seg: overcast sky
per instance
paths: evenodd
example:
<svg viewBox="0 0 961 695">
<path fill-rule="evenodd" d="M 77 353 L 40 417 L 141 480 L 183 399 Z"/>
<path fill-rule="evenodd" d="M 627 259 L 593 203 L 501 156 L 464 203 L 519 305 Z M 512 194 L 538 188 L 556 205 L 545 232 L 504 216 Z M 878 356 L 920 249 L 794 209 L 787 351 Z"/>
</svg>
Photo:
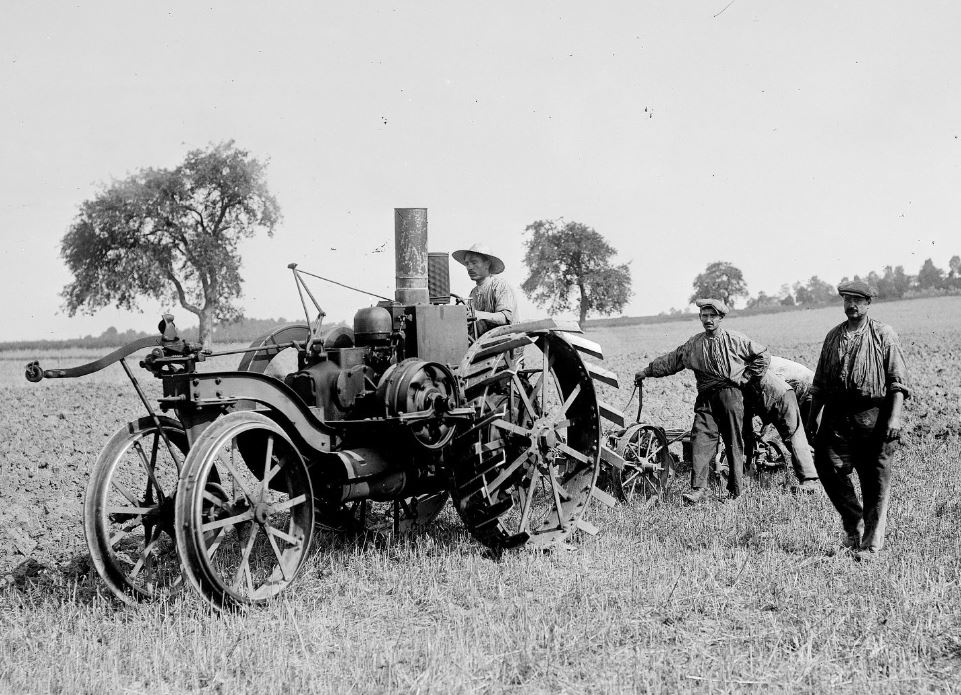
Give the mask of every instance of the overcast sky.
<svg viewBox="0 0 961 695">
<path fill-rule="evenodd" d="M 428 207 L 431 250 L 452 250 L 482 240 L 500 252 L 516 285 L 523 281 L 523 229 L 534 220 L 560 217 L 586 223 L 608 238 L 632 269 L 634 297 L 625 314 L 646 314 L 686 305 L 694 276 L 713 260 L 729 260 L 742 269 L 752 294 L 816 274 L 829 281 L 900 262 L 913 274 L 929 255 L 942 267 L 961 249 L 961 2 L 782 2 L 769 0 L 626 2 L 240 3 L 5 3 L 0 34 L 0 126 L 1 340 L 96 335 L 109 326 L 153 330 L 161 307 L 145 301 L 143 315 L 112 311 L 68 318 L 58 293 L 71 279 L 59 256 L 59 243 L 81 203 L 106 183 L 146 166 L 174 167 L 188 150 L 229 139 L 270 162 L 267 179 L 285 214 L 274 238 L 253 241 L 244 246 L 245 309 L 248 316 L 296 318 L 301 310 L 286 263 L 386 294 L 393 294 L 393 207 Z M 339 288 L 318 286 L 319 298 L 332 319 L 347 319 L 369 299 Z M 469 291 L 467 275 L 452 263 L 455 291 Z M 183 326 L 196 322 L 185 310 L 169 306 Z M 526 303 L 526 317 L 543 313 Z"/>
</svg>

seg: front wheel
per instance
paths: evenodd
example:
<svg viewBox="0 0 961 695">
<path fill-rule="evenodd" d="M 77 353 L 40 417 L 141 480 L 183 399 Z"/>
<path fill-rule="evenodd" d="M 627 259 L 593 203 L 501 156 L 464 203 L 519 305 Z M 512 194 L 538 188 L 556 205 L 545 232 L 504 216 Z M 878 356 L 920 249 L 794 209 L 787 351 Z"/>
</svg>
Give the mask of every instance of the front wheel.
<svg viewBox="0 0 961 695">
<path fill-rule="evenodd" d="M 191 585 L 215 608 L 241 608 L 262 603 L 275 596 L 292 583 L 302 567 L 310 547 L 314 521 L 313 493 L 306 463 L 283 428 L 260 412 L 238 411 L 219 418 L 196 440 L 184 465 L 177 494 L 176 511 L 176 536 L 183 569 Z"/>
<path fill-rule="evenodd" d="M 85 537 L 94 567 L 112 593 L 127 604 L 168 596 L 180 587 L 182 576 L 174 539 L 174 498 L 180 469 L 187 454 L 187 437 L 182 424 L 168 417 L 144 417 L 125 425 L 113 435 L 97 459 L 86 489 L 83 517 Z"/>
</svg>

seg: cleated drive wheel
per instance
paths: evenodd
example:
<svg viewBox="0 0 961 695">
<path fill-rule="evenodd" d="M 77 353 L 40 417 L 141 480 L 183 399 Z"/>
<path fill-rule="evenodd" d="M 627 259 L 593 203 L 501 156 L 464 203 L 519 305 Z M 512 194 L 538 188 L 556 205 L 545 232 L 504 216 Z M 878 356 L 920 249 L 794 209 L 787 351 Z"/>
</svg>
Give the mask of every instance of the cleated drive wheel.
<svg viewBox="0 0 961 695">
<path fill-rule="evenodd" d="M 174 539 L 174 498 L 180 470 L 188 450 L 186 432 L 180 423 L 168 417 L 158 417 L 159 427 L 152 418 L 145 417 L 129 423 L 113 435 L 97 459 L 87 486 L 83 510 L 84 530 L 93 565 L 112 593 L 128 604 L 164 597 L 179 589 L 183 582 Z"/>
<path fill-rule="evenodd" d="M 578 352 L 561 336 L 549 332 L 504 334 L 480 339 L 470 347 L 459 369 L 467 400 L 474 405 L 480 426 L 461 443 L 453 467 L 453 496 L 457 510 L 471 534 L 488 547 L 503 548 L 527 544 L 542 548 L 563 542 L 576 527 L 593 491 L 599 468 L 599 414 L 593 382 Z"/>
<path fill-rule="evenodd" d="M 621 501 L 630 504 L 658 495 L 665 489 L 673 473 L 673 456 L 669 451 L 667 437 L 662 429 L 653 425 L 635 424 L 625 430 L 623 434 L 617 438 L 616 451 L 625 461 L 624 469 L 611 469 L 610 482 L 614 493 Z"/>
<path fill-rule="evenodd" d="M 186 460 L 177 493 L 175 524 L 178 547 L 185 574 L 192 586 L 215 608 L 241 608 L 262 603 L 279 594 L 295 579 L 309 552 L 314 521 L 313 493 L 306 464 L 290 438 L 278 424 L 261 413 L 237 410 L 218 419 L 195 441 Z"/>
</svg>

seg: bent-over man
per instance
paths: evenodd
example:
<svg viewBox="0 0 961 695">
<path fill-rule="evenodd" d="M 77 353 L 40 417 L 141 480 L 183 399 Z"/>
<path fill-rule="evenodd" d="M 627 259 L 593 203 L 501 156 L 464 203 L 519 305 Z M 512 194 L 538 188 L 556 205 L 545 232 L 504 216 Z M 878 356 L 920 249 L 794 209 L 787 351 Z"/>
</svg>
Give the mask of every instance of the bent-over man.
<svg viewBox="0 0 961 695">
<path fill-rule="evenodd" d="M 771 425 L 775 428 L 790 456 L 793 469 L 799 483 L 797 490 L 810 493 L 816 492 L 818 475 L 815 468 L 811 449 L 805 432 L 804 421 L 801 416 L 797 392 L 781 375 L 795 370 L 791 365 L 805 369 L 802 365 L 772 355 L 770 366 L 756 386 L 747 388 L 745 392 L 746 457 L 749 462 L 753 454 L 754 436 L 751 421 L 756 414 L 764 425 Z"/>
<path fill-rule="evenodd" d="M 828 332 L 823 344 L 812 387 L 812 406 L 808 421 L 808 429 L 815 432 L 815 464 L 824 488 L 840 515 L 846 537 L 843 545 L 856 551 L 860 560 L 872 560 L 883 547 L 892 473 L 892 460 L 900 437 L 903 401 L 910 396 L 907 371 L 898 336 L 891 327 L 869 318 L 868 311 L 875 291 L 863 282 L 856 281 L 839 284 L 838 291 L 843 298 L 846 320 Z M 858 473 L 863 503 L 858 501 L 852 478 L 854 471 Z M 819 428 L 817 417 L 823 405 Z"/>
<path fill-rule="evenodd" d="M 512 287 L 500 275 L 505 269 L 505 263 L 490 251 L 486 245 L 475 244 L 469 249 L 456 250 L 451 254 L 454 260 L 466 267 L 469 278 L 475 282 L 475 287 L 471 289 L 467 302 L 472 318 L 475 323 L 475 338 L 495 327 L 515 323 L 519 320 L 516 298 Z"/>
<path fill-rule="evenodd" d="M 700 501 L 705 496 L 710 464 L 716 450 L 718 437 L 723 440 L 730 468 L 728 483 L 729 496 L 734 499 L 740 495 L 743 475 L 743 428 L 744 406 L 741 388 L 760 379 L 768 367 L 770 357 L 766 347 L 757 343 L 740 333 L 722 328 L 721 323 L 729 308 L 719 299 L 701 299 L 696 301 L 704 330 L 673 351 L 657 358 L 635 375 L 635 383 L 647 377 L 664 377 L 687 368 L 694 371 L 698 393 L 695 401 L 692 434 L 693 469 L 691 482 L 692 490 L 683 496 L 685 502 L 692 504 Z"/>
</svg>

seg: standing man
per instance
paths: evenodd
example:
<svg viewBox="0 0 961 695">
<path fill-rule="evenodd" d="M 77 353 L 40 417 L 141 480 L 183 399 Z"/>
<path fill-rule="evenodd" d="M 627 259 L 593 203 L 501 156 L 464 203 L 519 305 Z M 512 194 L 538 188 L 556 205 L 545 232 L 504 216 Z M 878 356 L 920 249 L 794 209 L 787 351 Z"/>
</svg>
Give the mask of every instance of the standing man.
<svg viewBox="0 0 961 695">
<path fill-rule="evenodd" d="M 815 464 L 826 492 L 840 515 L 846 536 L 844 546 L 859 552 L 859 560 L 874 559 L 883 546 L 892 470 L 892 459 L 900 437 L 903 401 L 910 396 L 906 366 L 898 337 L 893 328 L 867 317 L 874 291 L 865 282 L 843 282 L 837 289 L 843 300 L 847 320 L 828 332 L 823 344 L 812 387 L 812 405 L 808 420 L 808 430 L 815 432 Z M 864 503 L 858 501 L 852 479 L 854 470 L 858 475 Z M 818 429 L 817 417 L 823 406 L 823 415 Z"/>
<path fill-rule="evenodd" d="M 475 287 L 471 289 L 467 303 L 470 311 L 470 317 L 475 323 L 475 338 L 495 327 L 515 323 L 518 319 L 517 304 L 513 289 L 500 275 L 505 269 L 505 264 L 483 244 L 475 244 L 469 249 L 456 250 L 451 254 L 454 259 L 466 267 L 468 275 L 475 283 Z"/>
<path fill-rule="evenodd" d="M 704 332 L 691 337 L 687 342 L 673 351 L 657 358 L 635 375 L 635 384 L 646 378 L 668 376 L 686 368 L 694 370 L 698 394 L 694 406 L 694 421 L 692 427 L 692 450 L 693 457 L 692 490 L 682 496 L 686 503 L 693 504 L 702 500 L 705 494 L 710 464 L 716 450 L 718 435 L 723 440 L 730 467 L 728 490 L 731 499 L 740 496 L 743 473 L 743 428 L 744 406 L 741 387 L 758 382 L 767 369 L 770 359 L 767 348 L 737 332 L 724 329 L 720 325 L 728 310 L 723 301 L 716 299 L 700 299 L 696 301 Z"/>
</svg>

